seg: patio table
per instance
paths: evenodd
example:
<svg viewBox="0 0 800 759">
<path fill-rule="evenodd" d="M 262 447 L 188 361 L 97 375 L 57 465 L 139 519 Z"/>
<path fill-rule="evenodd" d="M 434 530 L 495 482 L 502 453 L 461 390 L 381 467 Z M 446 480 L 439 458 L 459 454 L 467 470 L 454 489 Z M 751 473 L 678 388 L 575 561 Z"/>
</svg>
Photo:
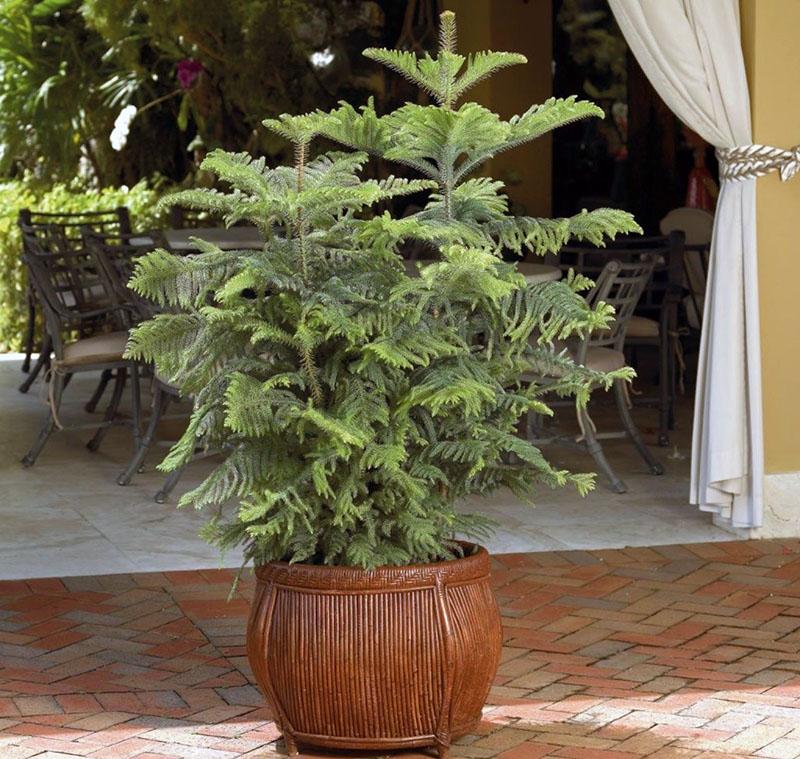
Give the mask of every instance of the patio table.
<svg viewBox="0 0 800 759">
<path fill-rule="evenodd" d="M 550 281 L 555 281 L 561 278 L 562 272 L 560 268 L 551 265 L 536 263 L 520 262 L 516 264 L 518 271 L 524 275 L 529 284 Z M 404 260 L 404 265 L 409 276 L 417 276 L 418 272 L 417 263 L 431 263 L 424 261 L 420 261 Z"/>
<path fill-rule="evenodd" d="M 257 228 L 253 226 L 242 226 L 240 227 L 222 228 L 214 227 L 204 228 L 170 229 L 164 230 L 164 235 L 171 248 L 176 251 L 190 251 L 196 248 L 190 238 L 194 237 L 204 240 L 217 246 L 223 250 L 234 250 L 261 249 L 264 243 L 263 237 Z"/>
<path fill-rule="evenodd" d="M 559 267 L 546 264 L 523 262 L 518 262 L 517 267 L 518 271 L 524 275 L 528 284 L 559 280 L 563 274 Z"/>
</svg>

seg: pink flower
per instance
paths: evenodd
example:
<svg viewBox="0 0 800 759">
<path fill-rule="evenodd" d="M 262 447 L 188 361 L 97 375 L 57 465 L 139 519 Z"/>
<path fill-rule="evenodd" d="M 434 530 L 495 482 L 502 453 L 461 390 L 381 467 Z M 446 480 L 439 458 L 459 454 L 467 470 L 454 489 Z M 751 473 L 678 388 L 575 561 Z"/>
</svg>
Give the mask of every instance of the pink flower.
<svg viewBox="0 0 800 759">
<path fill-rule="evenodd" d="M 183 90 L 189 90 L 194 84 L 198 76 L 204 69 L 203 64 L 194 59 L 183 59 L 177 63 L 177 77 L 179 85 Z"/>
</svg>

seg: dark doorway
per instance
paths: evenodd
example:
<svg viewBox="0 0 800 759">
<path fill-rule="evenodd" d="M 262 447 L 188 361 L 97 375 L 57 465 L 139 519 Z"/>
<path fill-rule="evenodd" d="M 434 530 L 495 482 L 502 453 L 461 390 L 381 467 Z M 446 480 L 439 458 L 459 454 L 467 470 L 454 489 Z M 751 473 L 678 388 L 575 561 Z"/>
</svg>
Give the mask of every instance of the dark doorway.
<svg viewBox="0 0 800 759">
<path fill-rule="evenodd" d="M 659 221 L 669 210 L 684 205 L 689 173 L 693 165 L 693 148 L 680 123 L 655 92 L 628 48 L 605 0 L 554 0 L 553 25 L 553 93 L 557 98 L 573 95 L 592 100 L 603 108 L 606 118 L 581 121 L 556 131 L 553 136 L 553 210 L 556 215 L 572 215 L 583 208 L 616 207 L 631 211 L 648 234 L 657 234 Z M 707 160 L 713 173 L 716 168 L 711 150 Z"/>
</svg>

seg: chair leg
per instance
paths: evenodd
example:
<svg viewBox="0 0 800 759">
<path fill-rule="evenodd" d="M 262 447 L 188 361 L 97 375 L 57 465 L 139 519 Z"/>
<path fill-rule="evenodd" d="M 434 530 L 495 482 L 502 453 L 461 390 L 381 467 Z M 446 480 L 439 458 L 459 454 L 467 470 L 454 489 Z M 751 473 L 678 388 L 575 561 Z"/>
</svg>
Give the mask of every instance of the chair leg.
<svg viewBox="0 0 800 759">
<path fill-rule="evenodd" d="M 154 441 L 158 425 L 170 402 L 169 396 L 163 393 L 156 383 L 153 398 L 151 416 L 145 433 L 127 467 L 117 480 L 118 484 L 122 486 L 129 484 L 134 474 L 140 471 L 148 452 Z"/>
<path fill-rule="evenodd" d="M 154 498 L 155 502 L 161 504 L 165 502 L 174 488 L 177 484 L 185 469 L 185 465 L 169 473 L 163 484 L 161 489 L 157 492 Z"/>
<path fill-rule="evenodd" d="M 587 410 L 584 408 L 577 411 L 578 419 L 584 435 L 585 444 L 597 467 L 608 480 L 613 490 L 619 494 L 627 492 L 627 486 L 616 474 L 610 465 L 606 458 L 601 445 L 595 434 L 594 424 L 591 419 Z"/>
<path fill-rule="evenodd" d="M 659 390 L 659 421 L 658 444 L 664 446 L 669 446 L 669 423 L 671 406 L 670 377 L 670 342 L 668 334 L 661 334 L 659 341 L 659 380 L 658 384 Z"/>
<path fill-rule="evenodd" d="M 142 434 L 141 425 L 141 388 L 139 371 L 139 367 L 136 363 L 132 363 L 130 371 L 131 375 L 131 398 L 132 420 L 132 433 L 135 452 L 140 447 Z"/>
<path fill-rule="evenodd" d="M 116 417 L 117 411 L 122 398 L 127 375 L 126 369 L 119 367 L 116 371 L 116 377 L 111 399 L 105 413 L 103 421 L 103 426 L 99 427 L 90 441 L 88 442 L 86 447 L 93 452 L 97 451 L 109 427 L 109 423 Z"/>
<path fill-rule="evenodd" d="M 43 368 L 49 368 L 50 360 L 50 353 L 52 349 L 52 341 L 46 333 L 42 341 L 40 353 L 35 364 L 29 372 L 27 377 L 19 387 L 19 392 L 23 393 L 27 393 L 33 383 Z"/>
<path fill-rule="evenodd" d="M 29 373 L 31 366 L 31 360 L 34 346 L 36 315 L 36 305 L 33 295 L 29 289 L 27 297 L 28 319 L 25 336 L 25 357 L 22 367 L 22 372 Z"/>
<path fill-rule="evenodd" d="M 282 731 L 287 754 L 291 757 L 298 756 L 299 752 L 298 746 L 296 741 L 293 735 L 285 729 Z"/>
<path fill-rule="evenodd" d="M 85 405 L 85 410 L 89 413 L 93 413 L 102 397 L 108 384 L 113 376 L 113 371 L 109 369 L 104 369 L 101 374 L 100 380 L 92 395 Z"/>
<path fill-rule="evenodd" d="M 51 405 L 48 411 L 47 419 L 42 427 L 36 440 L 31 448 L 22 459 L 22 464 L 27 468 L 34 464 L 50 436 L 56 427 L 54 412 L 57 414 L 60 408 L 64 388 L 70 375 L 66 375 L 59 373 L 55 373 L 51 379 L 53 384 L 50 391 L 51 395 Z"/>
<path fill-rule="evenodd" d="M 664 473 L 664 467 L 654 459 L 649 449 L 644 443 L 632 417 L 627 403 L 627 399 L 623 383 L 625 380 L 616 380 L 614 383 L 614 392 L 617 406 L 620 417 L 626 432 L 653 475 L 660 475 Z"/>
<path fill-rule="evenodd" d="M 668 430 L 675 430 L 675 415 L 677 399 L 677 357 L 680 346 L 680 338 L 676 336 L 669 342 L 668 350 L 669 360 L 669 394 Z"/>
</svg>

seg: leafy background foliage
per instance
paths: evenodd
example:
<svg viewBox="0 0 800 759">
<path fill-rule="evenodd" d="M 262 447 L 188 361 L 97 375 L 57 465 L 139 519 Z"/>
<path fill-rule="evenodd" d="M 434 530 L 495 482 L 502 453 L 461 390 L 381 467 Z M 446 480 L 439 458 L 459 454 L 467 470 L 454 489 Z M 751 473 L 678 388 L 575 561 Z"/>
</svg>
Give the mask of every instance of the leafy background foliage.
<svg viewBox="0 0 800 759">
<path fill-rule="evenodd" d="M 534 445 L 515 434 L 524 413 L 550 414 L 545 395 L 554 392 L 585 404 L 591 388 L 630 374 L 626 369 L 606 376 L 577 365 L 555 343 L 607 327 L 614 314 L 605 303 L 591 309 L 580 294 L 592 284 L 582 276 L 530 285 L 500 253 L 553 252 L 570 239 L 602 240 L 639 228 L 627 212 L 605 209 L 557 220 L 510 216 L 501 183 L 472 175 L 494 155 L 577 119 L 602 115 L 594 105 L 571 98 L 550 100 L 506 121 L 474 102 L 456 103 L 472 85 L 502 68 L 525 61 L 521 55 L 488 52 L 464 58 L 455 51 L 455 16 L 443 13 L 439 54 L 419 57 L 406 51 L 369 49 L 364 52 L 426 91 L 434 103 L 410 104 L 381 116 L 373 103 L 265 120 L 266 128 L 294 145 L 294 165 L 273 167 L 244 153 L 211 152 L 202 166 L 218 176 L 230 190 L 186 189 L 172 200 L 220 214 L 231 224 L 244 218 L 258 225 L 267 239 L 263 250 L 226 252 L 199 240 L 200 254 L 181 257 L 159 250 L 139 261 L 131 287 L 160 304 L 163 313 L 134 329 L 127 352 L 149 362 L 195 401 L 189 428 L 161 465 L 167 472 L 186 464 L 198 448 L 221 451 L 224 461 L 180 503 L 212 511 L 205 535 L 223 548 L 240 545 L 255 564 L 282 559 L 369 567 L 446 559 L 458 553 L 457 534 L 481 536 L 489 525 L 481 515 L 461 513 L 456 504 L 466 496 L 507 487 L 527 499 L 537 486 L 591 488 L 594 477 L 553 468 Z M 363 179 L 361 173 L 370 155 L 413 169 L 417 179 Z M 409 239 L 425 245 L 432 260 L 420 262 L 418 277 L 408 275 L 398 252 Z M 373 206 L 405 194 L 421 196 L 421 209 L 400 218 Z M 311 146 L 320 135 L 355 152 L 325 151 L 311 157 Z M 233 514 L 225 508 L 232 498 L 241 504 Z"/>
<path fill-rule="evenodd" d="M 13 215 L 23 206 L 55 211 L 90 210 L 108 203 L 130 205 L 135 221 L 147 224 L 155 215 L 151 205 L 169 185 L 193 186 L 211 180 L 197 171 L 204 151 L 218 147 L 282 157 L 287 143 L 258 127 L 261 118 L 290 110 L 332 105 L 343 95 L 361 101 L 371 93 L 383 98 L 384 82 L 368 62 L 361 64 L 360 49 L 397 32 L 403 3 L 347 0 L 101 0 L 0 0 L 0 179 L 4 204 L 0 214 L 0 350 L 19 349 L 25 326 L 24 279 Z M 120 152 L 113 151 L 109 139 L 117 114 L 129 103 L 139 108 L 126 145 Z M 188 59 L 201 63 L 203 71 L 189 88 L 182 91 L 177 78 L 178 64 Z M 311 53 L 329 49 L 336 55 L 332 64 L 319 70 L 309 63 Z M 126 195 L 124 186 L 137 188 Z"/>
<path fill-rule="evenodd" d="M 102 59 L 105 48 L 101 39 L 87 28 L 75 3 L 50 1 L 38 3 L 27 0 L 3 0 L 0 4 L 0 174 L 6 177 L 20 176 L 29 170 L 39 178 L 70 181 L 77 175 L 81 155 L 99 167 L 105 154 L 112 152 L 107 140 L 93 144 L 93 138 L 109 132 L 115 115 L 103 107 L 98 87 L 111 68 Z"/>
<path fill-rule="evenodd" d="M 30 170 L 40 179 L 70 182 L 80 173 L 99 185 L 133 184 L 156 173 L 177 182 L 196 170 L 191 147 L 245 149 L 258 154 L 279 154 L 286 145 L 258 129 L 259 119 L 289 110 L 331 105 L 339 98 L 381 93 L 383 80 L 375 78 L 373 68 L 360 62 L 360 50 L 365 44 L 378 42 L 396 26 L 397 4 L 344 0 L 169 0 L 0 0 L 0 175 L 13 176 Z M 161 98 L 165 99 L 135 117 L 129 142 L 119 154 L 111 149 L 108 138 L 117 115 L 125 105 L 145 106 Z M 197 79 L 185 90 L 178 85 L 177 64 L 190 58 L 203 66 Z M 329 66 L 314 67 L 310 55 L 326 50 L 334 55 Z"/>
</svg>

